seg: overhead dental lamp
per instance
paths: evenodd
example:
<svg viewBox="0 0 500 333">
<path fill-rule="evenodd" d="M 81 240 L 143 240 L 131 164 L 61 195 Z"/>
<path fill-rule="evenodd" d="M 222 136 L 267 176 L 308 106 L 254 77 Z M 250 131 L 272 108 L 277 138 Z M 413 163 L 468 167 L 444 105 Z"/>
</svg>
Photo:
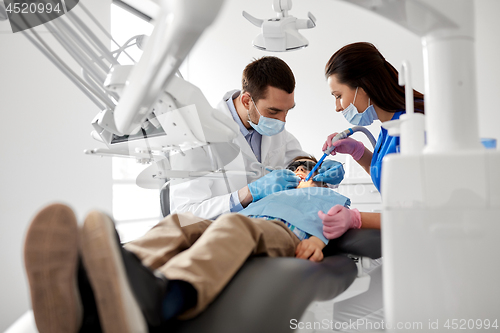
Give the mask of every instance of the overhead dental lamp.
<svg viewBox="0 0 500 333">
<path fill-rule="evenodd" d="M 295 50 L 307 47 L 309 43 L 307 39 L 299 33 L 298 29 L 308 29 L 316 27 L 316 18 L 308 11 L 308 19 L 297 19 L 296 17 L 288 15 L 288 11 L 292 9 L 292 0 L 273 0 L 273 10 L 277 13 L 277 17 L 266 20 L 258 19 L 249 14 L 244 10 L 242 14 L 246 19 L 256 26 L 261 28 L 261 32 L 253 41 L 253 46 L 262 50 L 274 52 L 282 52 Z"/>
</svg>

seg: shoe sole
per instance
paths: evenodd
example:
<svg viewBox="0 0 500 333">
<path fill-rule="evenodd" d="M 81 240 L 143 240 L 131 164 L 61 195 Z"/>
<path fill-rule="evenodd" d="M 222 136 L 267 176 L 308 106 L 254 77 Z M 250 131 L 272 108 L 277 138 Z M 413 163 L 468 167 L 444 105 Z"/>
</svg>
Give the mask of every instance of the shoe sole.
<svg viewBox="0 0 500 333">
<path fill-rule="evenodd" d="M 88 214 L 80 234 L 81 253 L 84 265 L 94 292 L 101 326 L 105 333 L 144 333 L 149 332 L 145 320 L 129 285 L 116 236 L 114 224 L 106 215 L 94 210 Z"/>
<path fill-rule="evenodd" d="M 24 259 L 30 290 L 32 306 L 36 325 L 40 333 L 67 333 L 78 332 L 82 319 L 82 307 L 77 284 L 78 242 L 78 227 L 75 215 L 69 207 L 61 204 L 53 204 L 40 211 L 32 221 L 27 231 L 24 248 Z"/>
</svg>

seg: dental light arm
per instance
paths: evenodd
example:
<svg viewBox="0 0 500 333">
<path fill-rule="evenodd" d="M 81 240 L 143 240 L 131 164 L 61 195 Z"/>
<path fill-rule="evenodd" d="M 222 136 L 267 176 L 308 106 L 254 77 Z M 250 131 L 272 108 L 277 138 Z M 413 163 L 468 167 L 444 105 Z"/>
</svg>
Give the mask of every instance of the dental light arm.
<svg viewBox="0 0 500 333">
<path fill-rule="evenodd" d="M 99 86 L 99 78 L 105 77 L 108 68 L 117 63 L 96 34 L 85 26 L 76 16 L 74 9 L 56 20 L 45 23 L 44 26 L 50 31 L 57 41 L 76 62 L 83 69 L 80 75 L 75 72 L 67 62 L 62 59 L 58 53 L 54 51 L 47 39 L 46 35 L 37 33 L 35 29 L 30 29 L 30 32 L 24 30 L 20 32 L 36 47 L 88 97 L 92 100 L 97 107 L 101 109 L 106 108 L 114 108 L 116 96 L 107 93 L 102 86 Z M 83 4 L 79 4 L 79 8 L 85 12 L 90 18 L 92 22 L 97 22 Z M 101 25 L 97 25 L 97 30 L 106 33 Z"/>
<path fill-rule="evenodd" d="M 206 2 L 194 0 L 172 1 L 165 0 L 160 2 L 159 13 L 155 18 L 157 22 L 153 34 L 145 44 L 143 36 L 135 36 L 136 43 L 140 46 L 146 44 L 143 56 L 126 81 L 121 97 L 114 89 L 105 89 L 104 84 L 109 71 L 119 66 L 118 56 L 126 51 L 127 46 L 131 41 L 120 47 L 81 2 L 75 8 L 59 18 L 44 24 L 63 48 L 76 62 L 81 68 L 81 74 L 76 73 L 67 62 L 50 45 L 44 38 L 33 29 L 22 33 L 45 55 L 85 94 L 89 97 L 100 110 L 106 111 L 113 116 L 107 118 L 107 129 L 118 135 L 135 133 L 141 127 L 151 113 L 153 104 L 157 102 L 168 83 L 177 72 L 179 67 L 201 34 L 214 20 L 224 0 Z M 119 48 L 115 51 L 111 51 L 95 32 L 103 33 L 104 37 L 112 40 Z M 86 23 L 75 13 L 77 9 L 84 12 L 88 19 Z M 0 17 L 4 16 L 3 5 Z M 93 24 L 92 29 L 87 24 Z"/>
<path fill-rule="evenodd" d="M 151 11 L 146 16 L 151 18 L 154 13 L 155 26 L 151 37 L 134 36 L 122 45 L 118 44 L 85 6 L 81 3 L 64 15 L 43 25 L 61 46 L 56 48 L 53 41 L 45 40 L 48 34 L 39 34 L 34 28 L 21 32 L 101 110 L 91 123 L 94 128 L 92 137 L 106 145 L 107 149 L 100 148 L 84 151 L 90 155 L 131 157 L 142 163 L 153 163 L 159 169 L 153 172 L 159 180 L 168 177 L 195 177 L 220 170 L 240 152 L 231 143 L 238 133 L 238 127 L 231 118 L 213 109 L 199 88 L 184 80 L 177 70 L 202 33 L 214 20 L 223 4 L 223 0 L 210 1 L 188 0 L 164 0 L 157 3 L 155 12 Z M 170 170 L 169 159 L 175 155 L 176 160 L 190 154 L 191 150 L 202 148 L 212 153 L 213 161 L 211 168 L 200 170 Z M 134 44 L 144 51 L 138 64 L 126 51 Z M 135 65 L 122 65 L 120 55 L 128 56 Z M 112 40 L 117 48 L 110 51 L 105 40 Z M 68 57 L 74 59 L 81 72 L 74 69 L 74 65 L 67 62 Z M 122 0 L 126 6 L 145 4 Z M 0 19 L 4 16 L 1 10 Z"/>
<path fill-rule="evenodd" d="M 165 180 L 171 178 L 194 178 L 210 175 L 216 177 L 226 176 L 226 172 L 220 170 L 240 153 L 231 142 L 239 132 L 237 126 L 231 118 L 213 109 L 199 88 L 184 80 L 179 73 L 178 68 L 205 29 L 213 22 L 224 0 L 205 2 L 196 0 L 182 1 L 165 1 L 161 3 L 161 11 L 156 17 L 156 22 L 152 35 L 148 37 L 140 61 L 134 66 L 114 66 L 105 81 L 104 86 L 107 91 L 116 92 L 120 97 L 120 102 L 114 110 L 104 110 L 94 120 L 95 136 L 108 145 L 110 151 L 96 150 L 87 151 L 88 154 L 103 155 L 117 155 L 131 156 L 143 163 L 155 162 L 145 172 L 145 179 Z M 194 154 L 204 154 L 209 151 L 213 159 L 211 168 L 198 170 L 196 165 L 185 166 L 182 170 L 172 170 L 170 160 L 187 160 Z"/>
</svg>

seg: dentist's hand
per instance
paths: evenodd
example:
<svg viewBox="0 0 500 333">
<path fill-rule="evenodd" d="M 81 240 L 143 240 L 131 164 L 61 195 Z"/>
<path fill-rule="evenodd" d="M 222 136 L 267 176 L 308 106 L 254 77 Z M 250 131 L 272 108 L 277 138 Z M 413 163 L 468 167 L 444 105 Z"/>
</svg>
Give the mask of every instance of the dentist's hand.
<svg viewBox="0 0 500 333">
<path fill-rule="evenodd" d="M 342 164 L 339 162 L 331 160 L 325 160 L 321 165 L 316 176 L 312 177 L 313 181 L 331 183 L 329 184 L 337 185 L 343 180 L 345 172 Z"/>
<path fill-rule="evenodd" d="M 276 170 L 272 172 L 247 185 L 253 198 L 252 202 L 255 202 L 265 197 L 270 194 L 284 190 L 296 188 L 301 180 L 295 173 L 289 170 L 284 169 L 282 170 Z"/>
<path fill-rule="evenodd" d="M 339 237 L 345 233 L 349 229 L 359 229 L 362 225 L 360 213 L 357 209 L 349 209 L 344 206 L 340 205 L 336 205 L 331 208 L 327 214 L 325 214 L 321 211 L 318 212 L 318 215 L 321 219 L 323 223 L 323 235 L 328 239 L 334 239 Z"/>
<path fill-rule="evenodd" d="M 335 148 L 331 153 L 331 155 L 335 155 L 337 152 L 351 155 L 357 162 L 363 155 L 365 148 L 362 142 L 353 139 L 348 137 L 349 138 L 339 140 L 334 143 Z M 333 133 L 327 137 L 327 139 L 323 146 L 322 150 L 324 151 L 332 146 L 331 140 L 339 133 Z"/>
</svg>

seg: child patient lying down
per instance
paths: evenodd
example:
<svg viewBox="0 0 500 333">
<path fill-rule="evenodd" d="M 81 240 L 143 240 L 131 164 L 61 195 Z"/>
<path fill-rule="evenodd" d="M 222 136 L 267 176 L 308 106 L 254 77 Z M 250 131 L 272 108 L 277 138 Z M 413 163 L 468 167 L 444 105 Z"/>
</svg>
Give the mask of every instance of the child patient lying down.
<svg viewBox="0 0 500 333">
<path fill-rule="evenodd" d="M 297 188 L 273 193 L 258 201 L 251 204 L 239 213 L 252 218 L 262 218 L 270 220 L 277 220 L 282 222 L 302 241 L 309 239 L 304 245 L 299 245 L 297 249 L 297 257 L 300 257 L 302 247 L 307 245 L 313 247 L 314 255 L 309 258 L 315 261 L 323 258 L 321 251 L 328 242 L 328 240 L 323 234 L 323 226 L 322 221 L 318 214 L 319 211 L 329 211 L 333 206 L 338 205 L 348 207 L 350 204 L 350 199 L 327 187 L 325 183 L 316 182 L 311 179 L 306 182 L 305 179 L 317 162 L 314 157 L 301 156 L 293 160 L 286 168 L 292 171 L 302 179 Z"/>
</svg>

